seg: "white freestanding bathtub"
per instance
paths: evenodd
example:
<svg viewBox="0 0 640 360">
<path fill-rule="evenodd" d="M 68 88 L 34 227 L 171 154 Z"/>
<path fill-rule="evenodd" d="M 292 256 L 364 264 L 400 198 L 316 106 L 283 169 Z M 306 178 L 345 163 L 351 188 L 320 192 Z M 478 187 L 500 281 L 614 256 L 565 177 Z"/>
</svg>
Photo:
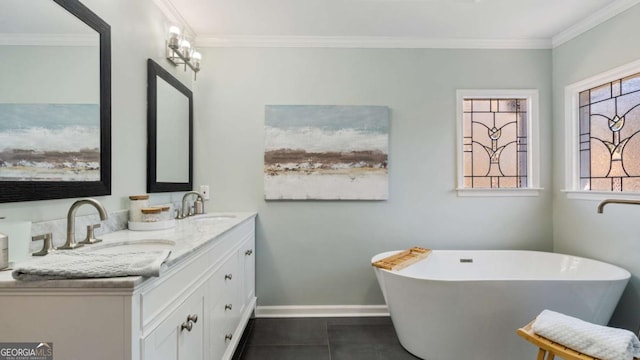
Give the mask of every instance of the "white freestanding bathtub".
<svg viewBox="0 0 640 360">
<path fill-rule="evenodd" d="M 414 355 L 427 360 L 496 360 L 534 359 L 537 348 L 516 335 L 516 329 L 525 325 L 544 309 L 549 309 L 601 325 L 607 324 L 630 277 L 629 272 L 614 265 L 574 256 L 534 251 L 443 251 L 435 250 L 427 258 L 399 271 L 389 271 L 373 267 L 388 306 L 393 324 L 402 346 Z M 394 254 L 395 250 L 374 256 L 372 262 Z"/>
</svg>

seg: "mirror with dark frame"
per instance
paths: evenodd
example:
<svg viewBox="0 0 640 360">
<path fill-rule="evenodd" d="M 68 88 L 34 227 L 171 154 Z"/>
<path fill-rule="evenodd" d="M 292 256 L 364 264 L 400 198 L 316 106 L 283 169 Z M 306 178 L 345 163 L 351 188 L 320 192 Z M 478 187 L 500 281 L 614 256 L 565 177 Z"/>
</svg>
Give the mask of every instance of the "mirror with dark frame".
<svg viewBox="0 0 640 360">
<path fill-rule="evenodd" d="M 147 192 L 151 193 L 162 192 L 190 191 L 193 187 L 193 99 L 191 90 L 154 61 L 148 58 L 147 116 L 148 120 Z"/>
<path fill-rule="evenodd" d="M 111 131 L 110 26 L 77 0 L 4 1 L 0 6 L 0 80 L 0 175 L 0 203 L 106 195 L 111 195 Z"/>
</svg>

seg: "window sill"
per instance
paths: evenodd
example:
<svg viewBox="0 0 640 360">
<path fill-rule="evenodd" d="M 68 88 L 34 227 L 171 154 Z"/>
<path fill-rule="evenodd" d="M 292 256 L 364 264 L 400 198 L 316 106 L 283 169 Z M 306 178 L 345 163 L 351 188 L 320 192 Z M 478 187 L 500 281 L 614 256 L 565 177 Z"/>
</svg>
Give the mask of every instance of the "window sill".
<svg viewBox="0 0 640 360">
<path fill-rule="evenodd" d="M 567 199 L 578 200 L 584 200 L 601 201 L 607 199 L 619 199 L 640 200 L 640 193 L 636 192 L 618 192 L 596 191 L 569 190 L 568 190 L 562 190 L 560 191 L 566 194 Z"/>
<path fill-rule="evenodd" d="M 458 197 L 537 197 L 543 189 L 541 188 L 531 188 L 509 189 L 480 189 L 458 188 L 456 189 Z"/>
</svg>

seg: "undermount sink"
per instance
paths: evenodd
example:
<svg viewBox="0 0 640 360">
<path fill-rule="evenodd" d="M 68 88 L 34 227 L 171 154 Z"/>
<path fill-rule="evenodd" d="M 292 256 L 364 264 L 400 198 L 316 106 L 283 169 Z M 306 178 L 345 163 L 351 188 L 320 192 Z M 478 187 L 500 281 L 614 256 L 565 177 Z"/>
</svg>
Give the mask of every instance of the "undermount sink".
<svg viewBox="0 0 640 360">
<path fill-rule="evenodd" d="M 108 253 L 131 252 L 138 251 L 143 252 L 165 250 L 171 250 L 176 244 L 173 240 L 157 239 L 143 239 L 141 240 L 135 240 L 101 243 L 84 247 L 83 251 L 95 253 Z"/>
<path fill-rule="evenodd" d="M 234 219 L 238 216 L 234 215 L 216 214 L 201 214 L 199 215 L 192 216 L 193 220 L 199 221 L 202 220 L 227 220 Z"/>
</svg>

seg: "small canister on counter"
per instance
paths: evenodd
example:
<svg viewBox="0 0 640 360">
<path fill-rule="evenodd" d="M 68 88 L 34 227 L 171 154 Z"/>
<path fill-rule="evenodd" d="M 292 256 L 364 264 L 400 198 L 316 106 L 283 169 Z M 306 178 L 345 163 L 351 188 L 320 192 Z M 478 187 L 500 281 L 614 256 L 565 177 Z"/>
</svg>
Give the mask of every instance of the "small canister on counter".
<svg viewBox="0 0 640 360">
<path fill-rule="evenodd" d="M 7 268 L 9 266 L 8 245 L 8 237 L 0 232 L 0 270 Z"/>
<path fill-rule="evenodd" d="M 161 215 L 160 217 L 162 221 L 172 220 L 171 219 L 171 207 L 167 205 L 165 205 L 160 207 L 161 211 Z"/>
<path fill-rule="evenodd" d="M 149 204 L 149 195 L 137 195 L 129 196 L 130 201 L 129 212 L 129 221 L 136 222 L 142 222 L 142 214 L 141 210 L 144 208 L 148 208 Z"/>
<path fill-rule="evenodd" d="M 142 218 L 142 222 L 154 222 L 161 221 L 162 219 L 162 208 L 158 207 L 150 207 L 146 208 L 142 208 L 141 210 Z"/>
</svg>

